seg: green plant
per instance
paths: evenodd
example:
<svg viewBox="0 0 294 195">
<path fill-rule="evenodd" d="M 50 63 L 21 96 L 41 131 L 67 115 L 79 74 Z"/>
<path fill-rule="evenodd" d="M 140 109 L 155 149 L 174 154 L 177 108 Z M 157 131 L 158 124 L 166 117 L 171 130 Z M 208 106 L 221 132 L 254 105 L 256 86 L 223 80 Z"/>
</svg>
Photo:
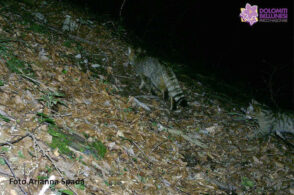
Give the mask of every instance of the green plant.
<svg viewBox="0 0 294 195">
<path fill-rule="evenodd" d="M 46 165 L 45 169 L 46 167 L 46 172 L 49 173 L 50 173 L 54 170 L 52 168 L 47 165 Z"/>
<path fill-rule="evenodd" d="M 63 43 L 64 46 L 70 48 L 72 47 L 73 43 L 71 40 L 65 40 Z"/>
<path fill-rule="evenodd" d="M 243 185 L 246 189 L 254 187 L 255 183 L 254 185 L 254 181 L 249 180 L 247 177 L 242 177 L 241 181 L 242 187 Z"/>
<path fill-rule="evenodd" d="M 0 114 L 0 119 L 4 120 L 6 122 L 10 122 L 10 119 L 5 116 Z"/>
<path fill-rule="evenodd" d="M 66 105 L 63 101 L 58 99 L 59 98 L 63 98 L 65 97 L 64 94 L 56 92 L 48 91 L 42 91 L 42 92 L 44 95 L 40 98 L 37 100 L 45 102 L 45 105 L 49 108 L 51 109 L 52 108 L 58 105 L 58 104 L 66 106 Z"/>
<path fill-rule="evenodd" d="M 30 30 L 36 33 L 47 33 L 48 32 L 46 28 L 44 28 L 44 26 L 33 23 L 32 22 L 29 28 L 29 30 Z"/>
<path fill-rule="evenodd" d="M 3 43 L 1 44 L 0 45 L 0 54 L 5 60 L 8 55 L 8 53 L 7 44 Z"/>
<path fill-rule="evenodd" d="M 110 183 L 109 182 L 105 180 L 104 183 L 108 186 L 110 186 Z"/>
<path fill-rule="evenodd" d="M 43 113 L 39 113 L 41 112 L 37 113 L 37 115 L 39 118 L 39 122 L 42 123 L 47 123 L 53 125 L 55 125 L 55 123 L 54 119 L 51 118 L 47 115 Z"/>
<path fill-rule="evenodd" d="M 37 179 L 40 180 L 46 180 L 50 178 L 47 176 L 37 176 Z"/>
<path fill-rule="evenodd" d="M 25 158 L 25 157 L 22 152 L 23 151 L 18 151 L 18 156 L 21 158 Z"/>
<path fill-rule="evenodd" d="M 19 74 L 24 74 L 29 76 L 33 76 L 34 74 L 34 73 L 31 66 L 27 63 L 23 61 L 18 59 L 18 58 L 14 56 L 10 56 L 8 60 L 6 61 L 6 65 L 8 69 L 12 72 Z"/>
<path fill-rule="evenodd" d="M 73 153 L 68 147 L 71 141 L 69 140 L 67 135 L 61 132 L 56 126 L 50 124 L 48 132 L 52 137 L 52 142 L 53 143 L 49 144 L 52 149 L 58 148 L 59 152 L 63 154 L 67 155 L 71 157 L 73 157 Z"/>
<path fill-rule="evenodd" d="M 4 152 L 10 151 L 9 150 L 9 148 L 4 146 L 5 147 L 1 147 L 1 151 Z"/>
<path fill-rule="evenodd" d="M 2 158 L 0 158 L 0 163 L 1 165 L 5 165 L 6 163 L 4 159 Z"/>
<path fill-rule="evenodd" d="M 103 158 L 104 157 L 107 150 L 106 146 L 101 142 L 102 141 L 97 140 L 96 141 L 90 144 L 89 146 L 97 152 L 99 156 Z"/>
<path fill-rule="evenodd" d="M 61 195 L 62 194 L 71 195 L 75 194 L 71 191 L 66 189 L 62 189 L 58 191 L 60 194 Z"/>
<path fill-rule="evenodd" d="M 77 184 L 76 183 L 75 188 L 82 190 L 85 190 L 85 185 L 83 184 Z"/>
</svg>

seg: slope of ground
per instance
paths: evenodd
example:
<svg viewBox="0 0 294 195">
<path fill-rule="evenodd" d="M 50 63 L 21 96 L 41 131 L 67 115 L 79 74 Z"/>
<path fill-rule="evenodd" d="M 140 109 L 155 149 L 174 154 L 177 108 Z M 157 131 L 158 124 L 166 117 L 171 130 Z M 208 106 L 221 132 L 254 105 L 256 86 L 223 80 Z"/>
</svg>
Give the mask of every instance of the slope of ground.
<svg viewBox="0 0 294 195">
<path fill-rule="evenodd" d="M 32 5 L 9 1 L 1 3 L 0 11 L 0 141 L 1 148 L 0 165 L 0 191 L 4 194 L 41 194 L 42 187 L 47 193 L 64 194 L 221 194 L 228 193 L 251 194 L 294 194 L 293 150 L 275 137 L 270 137 L 267 141 L 248 138 L 255 133 L 256 126 L 254 122 L 246 119 L 244 110 L 225 95 L 213 93 L 204 83 L 193 81 L 181 83 L 190 105 L 172 112 L 168 110 L 167 103 L 139 88 L 140 82 L 127 62 L 127 43 L 118 38 L 117 34 L 126 33 L 110 21 L 98 22 L 86 13 L 63 2 L 49 1 L 41 1 Z M 77 28 L 69 32 L 61 30 L 67 14 L 76 22 Z M 42 183 L 55 176 L 54 183 L 48 187 Z M 106 28 L 113 25 L 113 29 Z"/>
</svg>

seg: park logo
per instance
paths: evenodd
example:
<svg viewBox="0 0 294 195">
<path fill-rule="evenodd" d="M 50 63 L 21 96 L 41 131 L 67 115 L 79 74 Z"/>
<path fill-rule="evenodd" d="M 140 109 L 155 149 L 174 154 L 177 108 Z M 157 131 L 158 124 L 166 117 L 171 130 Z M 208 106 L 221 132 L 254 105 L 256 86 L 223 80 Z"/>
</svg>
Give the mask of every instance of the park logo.
<svg viewBox="0 0 294 195">
<path fill-rule="evenodd" d="M 246 8 L 241 8 L 241 12 L 240 16 L 241 18 L 241 22 L 248 22 L 250 25 L 251 26 L 258 21 L 258 9 L 257 5 L 256 5 L 251 6 L 248 2 L 245 7 Z"/>
<path fill-rule="evenodd" d="M 241 14 L 240 12 L 241 22 L 247 22 L 251 26 L 256 23 L 259 22 L 271 22 L 275 23 L 280 22 L 287 22 L 288 20 L 288 9 L 286 8 L 259 8 L 259 10 L 257 5 L 255 5 L 251 6 L 248 2 L 245 7 L 246 8 L 241 8 Z"/>
</svg>

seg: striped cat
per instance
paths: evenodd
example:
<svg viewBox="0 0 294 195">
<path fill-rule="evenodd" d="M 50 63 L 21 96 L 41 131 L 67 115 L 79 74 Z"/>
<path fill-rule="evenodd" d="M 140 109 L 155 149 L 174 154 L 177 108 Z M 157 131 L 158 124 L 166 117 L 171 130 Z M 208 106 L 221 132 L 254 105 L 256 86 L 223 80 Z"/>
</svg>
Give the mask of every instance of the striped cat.
<svg viewBox="0 0 294 195">
<path fill-rule="evenodd" d="M 270 108 L 266 106 L 261 104 L 254 100 L 252 100 L 252 102 L 247 109 L 247 114 L 252 116 L 256 119 L 259 126 L 259 128 L 257 134 L 261 136 L 267 135 L 273 133 L 289 133 L 294 135 L 294 118 L 293 114 L 289 113 L 274 112 L 270 110 Z"/>
<path fill-rule="evenodd" d="M 134 52 L 132 48 L 128 48 L 128 52 L 129 62 L 134 68 L 136 73 L 140 76 L 141 80 L 140 89 L 145 85 L 149 90 L 154 92 L 158 95 L 162 95 L 163 99 L 166 100 L 169 96 L 170 106 L 170 110 L 176 109 L 176 105 L 186 106 L 187 102 L 175 74 L 172 69 L 166 66 L 157 59 L 152 57 L 146 56 L 139 49 L 137 52 L 137 56 Z"/>
</svg>

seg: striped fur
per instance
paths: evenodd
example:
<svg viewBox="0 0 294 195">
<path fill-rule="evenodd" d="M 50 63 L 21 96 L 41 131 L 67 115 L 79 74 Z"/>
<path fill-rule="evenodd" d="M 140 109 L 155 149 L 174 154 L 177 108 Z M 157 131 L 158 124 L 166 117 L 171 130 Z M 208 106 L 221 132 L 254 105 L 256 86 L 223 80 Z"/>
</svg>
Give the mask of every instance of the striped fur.
<svg viewBox="0 0 294 195">
<path fill-rule="evenodd" d="M 164 63 L 160 63 L 158 59 L 151 57 L 146 56 L 139 54 L 136 56 L 133 51 L 129 47 L 129 63 L 134 66 L 136 72 L 141 78 L 141 82 L 140 89 L 145 85 L 149 90 L 154 92 L 159 95 L 162 95 L 163 99 L 166 100 L 168 95 L 170 103 L 170 109 L 175 109 L 177 105 L 186 106 L 187 103 L 184 94 L 174 73 L 171 68 L 167 67 Z"/>
<path fill-rule="evenodd" d="M 257 121 L 259 127 L 257 133 L 257 135 L 262 136 L 267 135 L 273 133 L 289 133 L 294 135 L 294 117 L 292 113 L 277 112 L 273 112 L 270 108 L 257 102 L 256 100 L 252 100 L 249 107 L 247 109 L 247 114 L 253 116 Z"/>
</svg>

